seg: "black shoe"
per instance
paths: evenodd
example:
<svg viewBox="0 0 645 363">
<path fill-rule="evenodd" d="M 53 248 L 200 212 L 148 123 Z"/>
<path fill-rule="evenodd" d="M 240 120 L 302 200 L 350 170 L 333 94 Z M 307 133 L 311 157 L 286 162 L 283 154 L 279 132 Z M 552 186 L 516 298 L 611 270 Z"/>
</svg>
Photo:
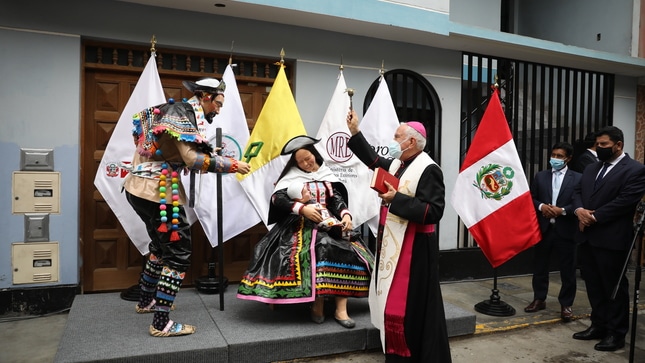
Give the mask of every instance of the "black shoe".
<svg viewBox="0 0 645 363">
<path fill-rule="evenodd" d="M 605 329 L 598 328 L 592 325 L 592 326 L 585 330 L 581 332 L 575 333 L 573 335 L 573 339 L 582 340 L 588 340 L 601 339 L 605 337 L 606 333 Z"/>
<path fill-rule="evenodd" d="M 573 314 L 571 306 L 561 306 L 561 320 L 564 322 L 570 322 L 573 318 Z"/>
<path fill-rule="evenodd" d="M 594 346 L 594 349 L 598 351 L 615 351 L 624 347 L 625 343 L 624 337 L 620 337 L 612 334 L 608 334 L 610 335 L 605 336 L 601 341 Z"/>
<path fill-rule="evenodd" d="M 534 300 L 526 307 L 524 309 L 525 312 L 530 313 L 536 312 L 540 310 L 544 310 L 546 308 L 546 304 L 544 300 L 536 300 L 538 299 Z"/>
</svg>

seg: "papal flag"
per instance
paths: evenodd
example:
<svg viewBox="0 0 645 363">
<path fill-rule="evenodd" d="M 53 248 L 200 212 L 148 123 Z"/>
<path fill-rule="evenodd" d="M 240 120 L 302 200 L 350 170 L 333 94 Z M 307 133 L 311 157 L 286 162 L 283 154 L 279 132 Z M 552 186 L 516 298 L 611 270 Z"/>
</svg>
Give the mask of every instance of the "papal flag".
<svg viewBox="0 0 645 363">
<path fill-rule="evenodd" d="M 124 179 L 127 175 L 136 148 L 132 134 L 133 125 L 132 116 L 143 109 L 166 102 L 161 82 L 159 77 L 154 53 L 153 53 L 138 81 L 115 127 L 104 152 L 95 177 L 94 184 L 121 224 L 130 239 L 142 255 L 148 253 L 148 244 L 150 240 L 143 222 L 127 201 L 122 186 Z"/>
<path fill-rule="evenodd" d="M 228 64 L 222 78 L 226 85 L 224 106 L 211 124 L 206 125 L 206 135 L 210 143 L 214 146 L 216 145 L 216 129 L 221 127 L 222 135 L 222 147 L 221 154 L 241 161 L 243 153 L 243 148 L 249 140 L 249 134 L 247 122 L 232 66 Z M 259 216 L 233 172 L 225 174 L 220 174 L 222 185 L 221 191 L 222 209 L 226 211 L 222 216 L 222 241 L 225 242 L 252 227 L 261 221 Z M 217 222 L 218 216 L 217 193 L 217 185 L 218 173 L 205 173 L 197 176 L 196 183 L 196 194 L 194 210 L 207 237 L 213 247 L 217 246 L 219 238 Z M 189 175 L 182 175 L 184 185 L 189 185 Z"/>
<path fill-rule="evenodd" d="M 379 80 L 379 86 L 360 124 L 360 129 L 366 140 L 374 149 L 380 157 L 388 157 L 388 144 L 393 140 L 396 130 L 399 126 L 399 120 L 385 79 L 381 76 Z M 376 235 L 379 216 L 377 215 L 368 220 L 368 225 L 373 234 Z M 380 200 L 377 193 L 368 187 L 364 191 L 373 195 L 380 206 Z M 373 173 L 370 169 L 368 176 L 368 186 Z"/>
<path fill-rule="evenodd" d="M 493 93 L 467 153 L 456 182 L 452 195 L 452 205 L 492 266 L 496 268 L 519 253 L 540 241 L 541 236 L 527 180 L 499 99 L 497 88 Z"/>
<path fill-rule="evenodd" d="M 370 187 L 372 171 L 365 166 L 352 152 L 347 145 L 350 136 L 347 126 L 347 116 L 350 109 L 350 99 L 343 73 L 340 71 L 336 86 L 316 137 L 322 141 L 315 145 L 332 171 L 346 187 L 348 194 L 348 207 L 352 215 L 353 224 L 357 227 L 378 215 L 380 203 L 378 196 Z"/>
<path fill-rule="evenodd" d="M 268 227 L 268 213 L 270 200 L 275 184 L 289 157 L 279 155 L 283 147 L 291 138 L 300 135 L 306 135 L 306 130 L 303 123 L 285 73 L 283 64 L 281 64 L 276 78 L 259 116 L 245 149 L 243 160 L 250 164 L 251 172 L 245 175 L 235 174 L 244 190 L 263 222 Z"/>
</svg>

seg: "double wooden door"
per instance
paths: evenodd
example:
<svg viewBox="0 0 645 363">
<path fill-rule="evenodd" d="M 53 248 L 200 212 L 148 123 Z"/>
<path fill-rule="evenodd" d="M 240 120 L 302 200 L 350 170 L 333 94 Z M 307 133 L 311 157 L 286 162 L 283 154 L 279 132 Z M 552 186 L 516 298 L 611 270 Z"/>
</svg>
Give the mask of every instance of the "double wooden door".
<svg viewBox="0 0 645 363">
<path fill-rule="evenodd" d="M 94 178 L 113 130 L 138 80 L 140 74 L 97 68 L 85 70 L 81 151 L 81 213 L 80 227 L 82 259 L 82 289 L 86 292 L 113 291 L 125 289 L 137 283 L 142 267 L 143 257 L 129 239 L 119 222 L 94 185 Z M 248 264 L 253 248 L 257 242 L 268 231 L 261 223 L 223 244 L 223 248 L 213 249 L 205 236 L 202 228 L 197 221 L 192 228 L 193 242 L 193 251 L 191 267 L 184 281 L 184 285 L 192 285 L 195 279 L 208 274 L 208 262 L 217 261 L 216 254 L 221 250 L 224 255 L 224 275 L 231 281 L 238 281 Z M 270 84 L 247 83 L 239 82 L 238 87 L 249 126 L 253 126 L 267 97 Z M 185 76 L 160 74 L 166 98 L 172 97 L 176 99 L 188 98 L 192 96 L 181 84 Z"/>
</svg>

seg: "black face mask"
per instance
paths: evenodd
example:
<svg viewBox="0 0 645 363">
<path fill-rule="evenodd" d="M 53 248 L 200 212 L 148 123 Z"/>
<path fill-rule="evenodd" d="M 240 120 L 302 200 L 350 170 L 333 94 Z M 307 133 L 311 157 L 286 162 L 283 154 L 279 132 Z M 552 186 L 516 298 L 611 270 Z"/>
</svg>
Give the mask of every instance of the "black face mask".
<svg viewBox="0 0 645 363">
<path fill-rule="evenodd" d="M 614 155 L 613 146 L 611 147 L 605 147 L 607 148 L 600 147 L 596 147 L 596 150 L 597 156 L 599 160 L 604 162 L 611 159 Z"/>
</svg>

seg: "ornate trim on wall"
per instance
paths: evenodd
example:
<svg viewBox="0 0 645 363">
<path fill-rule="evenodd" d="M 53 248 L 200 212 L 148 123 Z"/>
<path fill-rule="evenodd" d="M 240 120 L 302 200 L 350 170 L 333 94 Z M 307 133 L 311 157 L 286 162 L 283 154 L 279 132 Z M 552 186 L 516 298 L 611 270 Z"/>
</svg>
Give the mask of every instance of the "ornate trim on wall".
<svg viewBox="0 0 645 363">
<path fill-rule="evenodd" d="M 636 119 L 635 132 L 636 130 L 635 139 L 635 153 L 634 158 L 642 163 L 645 162 L 645 85 L 639 85 L 637 91 L 637 102 Z"/>
</svg>

